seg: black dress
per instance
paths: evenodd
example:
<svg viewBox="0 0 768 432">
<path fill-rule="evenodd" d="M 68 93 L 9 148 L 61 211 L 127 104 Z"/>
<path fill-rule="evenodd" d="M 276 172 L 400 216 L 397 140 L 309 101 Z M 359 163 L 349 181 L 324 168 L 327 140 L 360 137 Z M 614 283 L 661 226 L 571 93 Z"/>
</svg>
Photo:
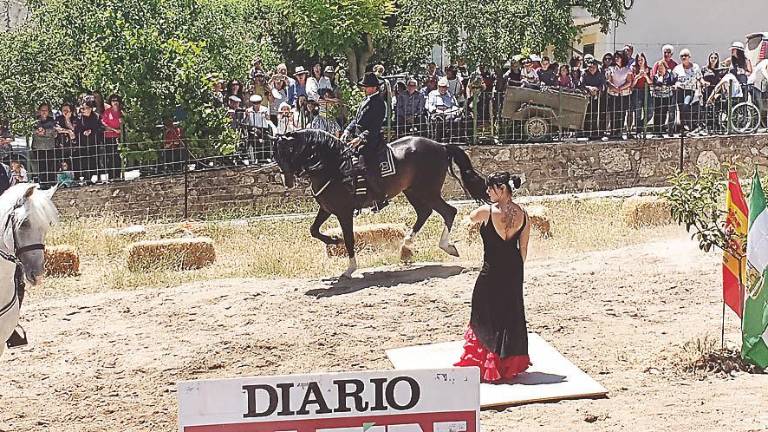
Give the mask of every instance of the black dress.
<svg viewBox="0 0 768 432">
<path fill-rule="evenodd" d="M 486 382 L 492 382 L 508 380 L 527 369 L 529 365 L 527 329 L 524 308 L 523 293 L 524 268 L 519 246 L 520 236 L 527 224 L 527 215 L 525 215 L 523 225 L 511 239 L 505 240 L 498 234 L 489 215 L 489 219 L 481 226 L 480 231 L 484 246 L 484 263 L 473 290 L 470 325 L 465 335 L 464 352 L 459 362 L 454 366 L 478 366 L 481 370 L 481 379 Z"/>
</svg>

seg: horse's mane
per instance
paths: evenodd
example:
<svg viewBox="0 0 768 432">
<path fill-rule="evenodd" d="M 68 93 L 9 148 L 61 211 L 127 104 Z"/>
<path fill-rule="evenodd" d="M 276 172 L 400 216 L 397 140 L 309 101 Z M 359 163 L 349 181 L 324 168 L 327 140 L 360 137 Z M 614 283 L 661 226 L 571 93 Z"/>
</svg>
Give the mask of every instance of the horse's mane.
<svg viewBox="0 0 768 432">
<path fill-rule="evenodd" d="M 344 148 L 344 143 L 333 135 L 323 130 L 311 129 L 303 129 L 293 133 L 297 134 L 301 134 L 304 139 L 304 141 L 310 144 L 314 147 L 319 147 L 327 150 L 331 150 L 340 153 Z"/>
<path fill-rule="evenodd" d="M 22 183 L 11 187 L 0 196 L 0 223 L 4 224 L 10 214 L 17 209 L 24 195 L 31 187 L 35 187 L 34 191 L 22 207 L 22 211 L 15 220 L 17 229 L 24 221 L 29 220 L 32 225 L 39 227 L 46 227 L 58 222 L 58 212 L 51 199 L 50 194 L 46 193 L 39 189 L 39 184 Z"/>
</svg>

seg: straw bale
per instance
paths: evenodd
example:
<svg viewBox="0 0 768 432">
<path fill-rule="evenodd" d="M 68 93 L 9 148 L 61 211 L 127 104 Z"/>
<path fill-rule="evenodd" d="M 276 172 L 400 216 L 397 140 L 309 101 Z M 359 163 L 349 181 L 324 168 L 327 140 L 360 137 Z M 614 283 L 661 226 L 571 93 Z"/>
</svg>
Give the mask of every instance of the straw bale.
<svg viewBox="0 0 768 432">
<path fill-rule="evenodd" d="M 627 226 L 634 228 L 639 228 L 645 226 L 656 226 L 674 223 L 671 215 L 670 204 L 662 198 L 654 196 L 638 196 L 626 199 L 622 205 L 622 219 Z"/>
<path fill-rule="evenodd" d="M 69 276 L 78 275 L 80 263 L 79 256 L 74 247 L 67 245 L 58 245 L 56 246 L 48 246 L 44 251 L 44 267 L 46 276 Z"/>
<path fill-rule="evenodd" d="M 133 271 L 138 271 L 160 269 L 185 270 L 202 268 L 214 262 L 216 257 L 213 239 L 206 237 L 197 237 L 195 238 L 184 238 L 142 241 L 131 244 L 128 249 L 128 268 Z"/>
<path fill-rule="evenodd" d="M 355 249 L 356 253 L 366 248 L 380 247 L 394 245 L 399 245 L 403 240 L 405 236 L 404 229 L 400 226 L 389 224 L 372 224 L 366 225 L 356 226 L 354 230 L 355 244 Z M 347 255 L 346 249 L 343 243 L 336 245 L 327 245 L 326 250 L 329 257 L 337 256 L 342 257 Z M 330 230 L 325 234 L 332 236 L 342 237 L 341 231 L 338 227 Z"/>
</svg>

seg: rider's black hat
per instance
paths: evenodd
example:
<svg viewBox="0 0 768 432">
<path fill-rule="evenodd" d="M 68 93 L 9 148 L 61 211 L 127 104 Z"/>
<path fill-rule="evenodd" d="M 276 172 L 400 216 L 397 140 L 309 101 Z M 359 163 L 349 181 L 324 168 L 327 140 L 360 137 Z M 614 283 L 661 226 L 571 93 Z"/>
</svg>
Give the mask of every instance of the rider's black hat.
<svg viewBox="0 0 768 432">
<path fill-rule="evenodd" d="M 358 85 L 362 87 L 378 87 L 382 85 L 383 81 L 378 78 L 373 72 L 367 72 L 364 76 L 364 78 L 358 82 Z"/>
</svg>

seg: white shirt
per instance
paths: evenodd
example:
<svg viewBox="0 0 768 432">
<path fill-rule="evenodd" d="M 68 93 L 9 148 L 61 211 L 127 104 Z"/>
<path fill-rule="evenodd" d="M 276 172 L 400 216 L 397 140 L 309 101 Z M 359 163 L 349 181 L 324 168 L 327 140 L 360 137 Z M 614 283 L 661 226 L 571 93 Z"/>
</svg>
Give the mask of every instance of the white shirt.
<svg viewBox="0 0 768 432">
<path fill-rule="evenodd" d="M 768 92 L 768 58 L 760 62 L 754 69 L 747 82 L 754 85 L 756 89 L 760 90 L 762 92 Z"/>
<path fill-rule="evenodd" d="M 676 87 L 686 90 L 697 90 L 697 82 L 702 78 L 701 69 L 696 63 L 691 63 L 691 68 L 685 69 L 682 63 L 674 68 L 672 73 L 677 79 Z"/>
<path fill-rule="evenodd" d="M 429 93 L 426 103 L 426 109 L 430 112 L 436 112 L 439 106 L 442 109 L 448 110 L 457 107 L 457 102 L 453 95 L 448 91 L 443 95 L 440 94 L 439 90 L 434 90 Z"/>
<path fill-rule="evenodd" d="M 308 100 L 312 100 L 316 101 L 320 99 L 319 92 L 319 83 L 316 78 L 311 76 L 307 80 L 305 89 L 307 96 Z"/>
</svg>

